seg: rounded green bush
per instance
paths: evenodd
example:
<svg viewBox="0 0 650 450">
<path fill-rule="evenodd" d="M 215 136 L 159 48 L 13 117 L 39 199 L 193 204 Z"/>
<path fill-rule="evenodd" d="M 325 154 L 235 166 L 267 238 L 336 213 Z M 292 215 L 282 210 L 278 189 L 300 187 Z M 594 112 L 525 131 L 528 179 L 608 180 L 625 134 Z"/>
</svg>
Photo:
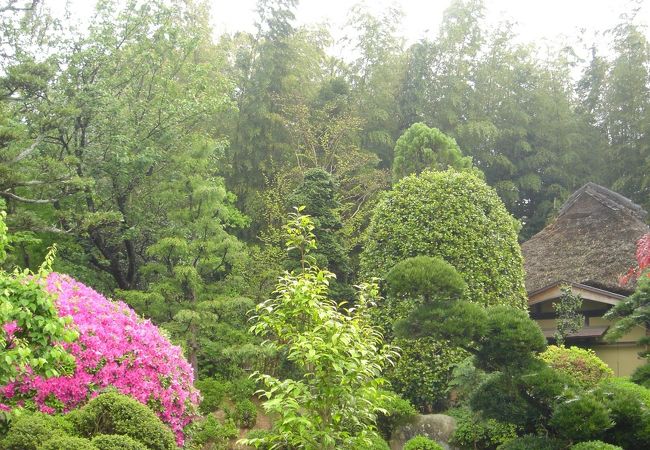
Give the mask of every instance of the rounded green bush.
<svg viewBox="0 0 650 450">
<path fill-rule="evenodd" d="M 553 369 L 566 375 L 582 388 L 593 388 L 602 380 L 613 377 L 614 373 L 600 358 L 598 358 L 593 350 L 574 347 L 554 346 L 548 346 L 544 352 L 539 355 L 539 358 L 548 364 Z"/>
<path fill-rule="evenodd" d="M 407 441 L 402 450 L 443 450 L 442 446 L 441 446 L 436 442 L 424 436 L 417 436 Z"/>
<path fill-rule="evenodd" d="M 528 436 L 524 436 L 507 442 L 497 447 L 497 450 L 563 450 L 565 447 L 561 441 L 544 436 L 534 436 L 530 435 Z"/>
<path fill-rule="evenodd" d="M 444 300 L 460 298 L 466 288 L 464 280 L 454 267 L 442 259 L 425 256 L 418 256 L 399 261 L 388 273 L 386 279 L 391 295 L 406 295 L 412 297 L 431 297 L 440 298 Z"/>
<path fill-rule="evenodd" d="M 200 391 L 202 398 L 199 408 L 202 413 L 207 414 L 216 410 L 220 407 L 230 387 L 229 383 L 212 378 L 205 378 L 195 382 L 195 387 Z"/>
<path fill-rule="evenodd" d="M 69 436 L 63 436 L 59 437 L 55 437 L 47 441 L 37 449 L 39 450 L 98 450 L 98 448 L 91 443 L 88 439 Z"/>
<path fill-rule="evenodd" d="M 94 436 L 91 442 L 94 446 L 100 450 L 147 450 L 146 446 L 125 435 L 101 435 Z"/>
<path fill-rule="evenodd" d="M 636 369 L 630 377 L 631 381 L 646 388 L 650 388 L 650 363 L 641 366 Z"/>
<path fill-rule="evenodd" d="M 605 443 L 601 441 L 589 441 L 587 442 L 583 442 L 573 445 L 569 450 L 623 450 L 623 448 L 615 445 Z"/>
<path fill-rule="evenodd" d="M 174 435 L 168 427 L 148 408 L 130 397 L 114 392 L 109 392 L 100 395 L 90 401 L 86 405 L 70 414 L 69 418 L 80 435 L 90 438 L 100 434 L 110 435 L 115 434 L 126 435 L 154 450 L 173 450 L 177 449 Z"/>
<path fill-rule="evenodd" d="M 585 441 L 602 437 L 607 429 L 612 427 L 613 423 L 608 410 L 603 404 L 591 395 L 583 395 L 583 396 L 569 400 L 559 404 L 555 409 L 550 419 L 549 424 L 559 436 L 571 441 Z"/>
<path fill-rule="evenodd" d="M 526 311 L 527 304 L 524 282 L 523 262 L 513 219 L 493 189 L 473 173 L 448 170 L 441 172 L 426 171 L 418 176 L 412 175 L 401 180 L 383 198 L 376 207 L 367 232 L 364 250 L 361 255 L 361 268 L 364 275 L 384 278 L 393 266 L 406 258 L 418 256 L 440 257 L 456 268 L 467 284 L 466 299 L 485 305 L 508 304 Z"/>
<path fill-rule="evenodd" d="M 16 450 L 36 450 L 43 443 L 54 437 L 61 437 L 66 435 L 72 430 L 71 426 L 66 420 L 59 416 L 53 416 L 38 412 L 34 413 L 26 413 L 12 422 L 6 436 L 0 443 L 0 448 Z"/>
<path fill-rule="evenodd" d="M 232 413 L 232 418 L 238 426 L 242 428 L 246 428 L 250 429 L 255 425 L 257 418 L 257 409 L 254 403 L 251 400 L 245 399 L 237 402 L 234 409 Z"/>
<path fill-rule="evenodd" d="M 610 415 L 615 425 L 608 429 L 604 436 L 605 440 L 625 448 L 650 448 L 650 390 L 624 379 L 618 378 L 611 378 L 600 383 L 594 393 L 596 397 L 610 411 Z"/>
</svg>

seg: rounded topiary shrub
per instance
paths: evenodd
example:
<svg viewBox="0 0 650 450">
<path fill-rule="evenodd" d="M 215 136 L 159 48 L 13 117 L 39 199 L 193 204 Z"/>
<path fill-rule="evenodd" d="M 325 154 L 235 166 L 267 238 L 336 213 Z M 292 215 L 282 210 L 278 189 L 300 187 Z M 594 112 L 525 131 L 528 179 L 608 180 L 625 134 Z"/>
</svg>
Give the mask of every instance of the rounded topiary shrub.
<svg viewBox="0 0 650 450">
<path fill-rule="evenodd" d="M 436 442 L 424 436 L 417 436 L 407 441 L 402 450 L 443 450 L 442 446 L 441 446 Z"/>
<path fill-rule="evenodd" d="M 418 176 L 408 176 L 396 184 L 392 191 L 388 192 L 376 207 L 368 230 L 364 250 L 361 255 L 361 267 L 364 275 L 384 278 L 393 266 L 406 258 L 423 255 L 442 258 L 456 268 L 467 284 L 466 299 L 486 305 L 507 304 L 523 309 L 527 308 L 522 259 L 514 221 L 494 190 L 473 173 L 448 170 L 443 172 L 426 171 Z"/>
<path fill-rule="evenodd" d="M 623 448 L 615 445 L 610 444 L 600 441 L 589 441 L 587 442 L 583 442 L 573 445 L 569 450 L 623 450 Z"/>
<path fill-rule="evenodd" d="M 69 436 L 65 436 L 61 437 L 55 437 L 47 441 L 38 448 L 38 450 L 98 450 L 98 448 L 91 443 L 88 439 Z"/>
<path fill-rule="evenodd" d="M 149 448 L 155 450 L 170 450 L 177 449 L 174 436 L 170 429 L 147 407 L 133 399 L 115 392 L 108 392 L 100 395 L 81 408 L 72 412 L 68 416 L 78 434 L 88 438 L 92 438 L 99 434 L 108 435 L 119 434 L 128 436 Z"/>
<path fill-rule="evenodd" d="M 92 444 L 100 450 L 147 450 L 146 446 L 126 435 L 97 435 L 91 440 Z"/>
<path fill-rule="evenodd" d="M 613 425 L 608 409 L 597 399 L 590 395 L 583 395 L 583 396 L 569 400 L 559 404 L 553 412 L 549 424 L 555 431 L 557 435 L 571 441 L 584 441 L 594 439 L 598 439 L 604 435 L 605 431 Z"/>
<path fill-rule="evenodd" d="M 576 347 L 552 346 L 548 346 L 546 350 L 538 356 L 552 368 L 564 374 L 582 388 L 592 388 L 605 379 L 610 378 L 614 375 L 613 370 L 606 365 L 600 358 L 598 358 L 593 350 Z"/>
<path fill-rule="evenodd" d="M 497 447 L 497 450 L 563 450 L 565 447 L 561 441 L 544 436 L 525 436 L 509 441 Z"/>
<path fill-rule="evenodd" d="M 180 348 L 171 344 L 150 321 L 141 318 L 123 302 L 110 301 L 97 292 L 68 276 L 53 273 L 48 276 L 46 289 L 56 297 L 55 303 L 60 316 L 70 316 L 79 333 L 79 340 L 65 346 L 76 359 L 76 368 L 73 375 L 48 378 L 33 377 L 0 388 L 0 404 L 4 398 L 33 400 L 41 411 L 47 413 L 66 412 L 82 405 L 99 392 L 108 388 L 113 388 L 151 407 L 164 423 L 169 425 L 176 434 L 179 444 L 183 441 L 183 428 L 195 418 L 199 395 L 193 385 L 193 370 L 184 357 Z"/>
<path fill-rule="evenodd" d="M 19 417 L 12 422 L 5 438 L 0 441 L 0 448 L 18 450 L 36 450 L 43 443 L 54 437 L 61 437 L 66 435 L 72 431 L 72 425 L 60 416 L 52 416 L 37 412 L 35 413 L 27 413 Z"/>
</svg>

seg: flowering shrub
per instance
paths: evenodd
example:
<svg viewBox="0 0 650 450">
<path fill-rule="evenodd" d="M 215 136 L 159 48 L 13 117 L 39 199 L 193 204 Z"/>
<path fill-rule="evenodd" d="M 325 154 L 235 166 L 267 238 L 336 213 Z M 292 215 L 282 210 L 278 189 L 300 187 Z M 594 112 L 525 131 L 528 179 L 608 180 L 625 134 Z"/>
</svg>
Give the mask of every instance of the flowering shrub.
<svg viewBox="0 0 650 450">
<path fill-rule="evenodd" d="M 587 389 L 592 388 L 601 381 L 610 378 L 614 375 L 613 371 L 597 356 L 593 350 L 576 347 L 552 346 L 548 346 L 546 350 L 538 356 L 553 369 L 567 376 L 578 385 Z"/>
<path fill-rule="evenodd" d="M 172 345 L 150 321 L 141 318 L 123 302 L 115 302 L 108 300 L 99 293 L 68 276 L 52 273 L 47 278 L 46 290 L 55 295 L 58 312 L 61 317 L 70 316 L 80 335 L 77 341 L 64 345 L 77 360 L 73 376 L 47 378 L 34 376 L 18 382 L 9 384 L 0 389 L 0 403 L 15 403 L 23 399 L 32 399 L 41 411 L 49 413 L 71 410 L 97 395 L 110 386 L 148 406 L 176 433 L 177 440 L 180 445 L 183 439 L 183 429 L 194 417 L 200 395 L 193 387 L 193 373 L 180 348 Z"/>
</svg>

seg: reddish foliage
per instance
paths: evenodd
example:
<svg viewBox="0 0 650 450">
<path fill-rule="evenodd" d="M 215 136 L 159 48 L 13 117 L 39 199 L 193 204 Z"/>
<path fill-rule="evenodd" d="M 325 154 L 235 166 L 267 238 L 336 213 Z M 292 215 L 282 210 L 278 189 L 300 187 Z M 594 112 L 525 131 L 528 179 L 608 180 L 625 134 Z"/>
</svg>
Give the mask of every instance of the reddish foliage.
<svg viewBox="0 0 650 450">
<path fill-rule="evenodd" d="M 630 268 L 627 273 L 622 276 L 619 281 L 621 285 L 627 284 L 631 279 L 636 278 L 643 272 L 650 267 L 650 233 L 647 233 L 640 238 L 637 243 L 636 257 L 637 261 L 637 266 Z"/>
</svg>

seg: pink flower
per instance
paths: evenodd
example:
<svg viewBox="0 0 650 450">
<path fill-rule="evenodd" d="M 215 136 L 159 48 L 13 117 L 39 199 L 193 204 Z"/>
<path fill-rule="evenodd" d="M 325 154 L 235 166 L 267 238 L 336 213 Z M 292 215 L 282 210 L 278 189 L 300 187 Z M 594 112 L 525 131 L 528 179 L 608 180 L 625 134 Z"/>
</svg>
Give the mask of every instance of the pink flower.
<svg viewBox="0 0 650 450">
<path fill-rule="evenodd" d="M 19 330 L 17 323 L 18 322 L 14 320 L 14 321 L 6 323 L 2 326 L 3 329 L 8 336 L 11 337 L 15 334 L 15 332 Z"/>
<path fill-rule="evenodd" d="M 71 316 L 80 336 L 76 342 L 64 346 L 76 357 L 77 365 L 73 376 L 44 379 L 37 376 L 0 388 L 0 402 L 15 396 L 32 397 L 41 411 L 48 413 L 58 412 L 51 405 L 62 405 L 61 410 L 67 411 L 81 405 L 104 389 L 111 387 L 148 405 L 163 405 L 155 412 L 176 434 L 179 445 L 183 442 L 183 428 L 195 418 L 200 395 L 193 387 L 193 370 L 184 357 L 180 348 L 171 344 L 150 321 L 143 319 L 124 303 L 111 301 L 92 289 L 65 275 L 53 273 L 48 276 L 46 289 L 56 295 L 56 304 L 60 316 Z"/>
</svg>

